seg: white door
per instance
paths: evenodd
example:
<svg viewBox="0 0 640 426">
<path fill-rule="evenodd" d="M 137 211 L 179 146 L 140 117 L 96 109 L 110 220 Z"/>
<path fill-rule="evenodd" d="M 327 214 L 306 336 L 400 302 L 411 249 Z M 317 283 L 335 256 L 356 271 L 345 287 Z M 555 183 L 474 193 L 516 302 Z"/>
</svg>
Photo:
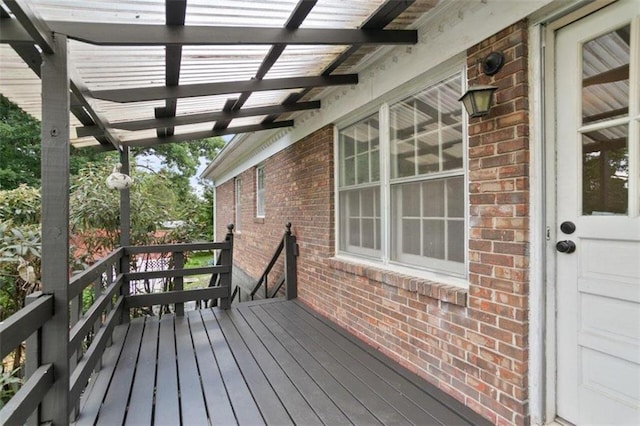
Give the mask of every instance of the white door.
<svg viewBox="0 0 640 426">
<path fill-rule="evenodd" d="M 640 424 L 640 129 L 640 0 L 621 0 L 557 31 L 555 48 L 556 150 L 556 242 L 557 346 L 557 415 L 572 424 Z"/>
</svg>

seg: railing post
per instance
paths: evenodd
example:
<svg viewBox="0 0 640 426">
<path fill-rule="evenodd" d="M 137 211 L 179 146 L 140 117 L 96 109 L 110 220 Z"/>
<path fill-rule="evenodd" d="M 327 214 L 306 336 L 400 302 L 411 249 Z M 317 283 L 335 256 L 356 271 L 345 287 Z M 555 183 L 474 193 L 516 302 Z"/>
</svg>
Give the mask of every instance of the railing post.
<svg viewBox="0 0 640 426">
<path fill-rule="evenodd" d="M 128 296 L 130 292 L 130 284 L 126 274 L 129 272 L 130 266 L 130 256 L 127 251 L 127 247 L 123 246 L 122 256 L 119 263 L 119 272 L 124 275 L 123 281 L 122 285 L 120 289 L 120 294 L 124 297 Z M 130 321 L 130 310 L 125 303 L 120 320 L 121 325 Z"/>
<path fill-rule="evenodd" d="M 184 266 L 184 252 L 174 252 L 173 255 L 174 265 L 174 269 L 182 269 Z M 184 281 L 182 276 L 175 276 L 174 279 L 174 290 L 179 291 L 183 290 L 184 285 Z M 184 303 L 175 303 L 175 314 L 178 316 L 184 316 Z"/>
<path fill-rule="evenodd" d="M 220 275 L 220 287 L 226 287 L 227 291 L 226 297 L 220 299 L 220 307 L 223 309 L 229 309 L 231 302 L 232 273 L 233 263 L 233 241 L 234 237 L 233 233 L 234 225 L 230 223 L 227 227 L 228 231 L 224 240 L 229 243 L 229 249 L 223 249 L 221 253 L 221 266 L 229 266 L 229 272 L 225 272 Z"/>
<path fill-rule="evenodd" d="M 298 248 L 296 238 L 291 232 L 291 228 L 292 224 L 289 222 L 284 226 L 286 226 L 284 250 L 285 250 L 285 278 L 286 282 L 285 293 L 287 300 L 295 299 L 297 296 L 297 264 Z"/>
<path fill-rule="evenodd" d="M 34 372 L 38 369 L 41 364 L 41 348 L 42 328 L 40 328 L 30 337 L 26 341 L 26 348 L 25 371 L 24 373 L 25 381 L 32 376 Z M 28 419 L 26 425 L 31 426 L 40 424 L 40 408 L 39 406 Z M 26 296 L 25 306 L 27 306 L 35 301 L 44 294 L 40 291 L 38 291 Z"/>
</svg>

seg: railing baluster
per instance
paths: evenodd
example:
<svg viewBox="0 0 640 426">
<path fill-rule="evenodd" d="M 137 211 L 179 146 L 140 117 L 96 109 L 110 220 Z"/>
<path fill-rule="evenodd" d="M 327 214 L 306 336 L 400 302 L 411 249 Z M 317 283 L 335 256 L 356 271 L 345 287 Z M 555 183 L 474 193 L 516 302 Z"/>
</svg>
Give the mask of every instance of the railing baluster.
<svg viewBox="0 0 640 426">
<path fill-rule="evenodd" d="M 184 252 L 173 252 L 174 266 L 175 269 L 182 269 L 184 266 Z M 174 291 L 183 291 L 184 281 L 182 276 L 175 276 L 174 279 Z M 175 303 L 175 314 L 178 316 L 184 316 L 184 303 Z"/>
<path fill-rule="evenodd" d="M 120 260 L 119 265 L 115 265 L 118 270 L 118 272 L 124 274 L 124 282 L 121 288 L 120 293 L 123 297 L 129 296 L 130 292 L 130 284 L 129 280 L 126 275 L 130 269 L 130 254 L 126 247 Z M 122 317 L 120 319 L 120 323 L 128 323 L 130 320 L 130 310 L 125 306 L 122 313 Z"/>
<path fill-rule="evenodd" d="M 41 364 L 41 328 L 40 328 L 30 336 L 26 341 L 25 378 L 25 383 L 34 374 Z M 28 419 L 26 424 L 30 426 L 40 425 L 40 406 L 38 406 Z M 42 296 L 42 291 L 38 291 L 26 296 L 25 305 L 26 307 Z"/>
</svg>

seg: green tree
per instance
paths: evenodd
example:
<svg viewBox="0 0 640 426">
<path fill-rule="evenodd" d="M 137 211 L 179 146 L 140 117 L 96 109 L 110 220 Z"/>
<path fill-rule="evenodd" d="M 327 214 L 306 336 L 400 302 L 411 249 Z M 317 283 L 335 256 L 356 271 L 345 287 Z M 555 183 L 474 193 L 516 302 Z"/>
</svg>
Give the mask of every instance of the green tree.
<svg viewBox="0 0 640 426">
<path fill-rule="evenodd" d="M 17 188 L 21 183 L 37 188 L 40 184 L 40 156 L 41 152 L 40 135 L 40 122 L 19 108 L 5 97 L 0 94 L 0 189 L 10 189 Z M 195 175 L 200 159 L 212 160 L 220 149 L 224 146 L 224 141 L 218 137 L 214 137 L 178 144 L 165 144 L 152 147 L 131 149 L 134 159 L 141 160 L 146 157 L 151 156 L 157 157 L 163 167 L 178 172 L 170 177 L 176 184 L 188 188 L 189 179 Z M 70 155 L 70 175 L 77 175 L 87 162 L 98 162 L 106 158 L 104 153 L 88 147 L 80 149 L 71 148 Z M 112 161 L 115 157 L 114 153 L 109 153 L 107 161 Z"/>
<path fill-rule="evenodd" d="M 16 188 L 22 184 L 32 187 L 40 187 L 41 163 L 40 122 L 19 108 L 5 97 L 0 94 L 0 189 L 8 190 Z M 83 165 L 90 161 L 97 161 L 105 157 L 105 153 L 89 148 L 81 149 L 71 148 L 70 155 L 70 174 L 75 175 Z"/>
<path fill-rule="evenodd" d="M 36 187 L 40 185 L 40 123 L 20 109 L 6 98 L 0 94 L 0 189 L 14 189 L 20 184 L 25 184 Z"/>
</svg>

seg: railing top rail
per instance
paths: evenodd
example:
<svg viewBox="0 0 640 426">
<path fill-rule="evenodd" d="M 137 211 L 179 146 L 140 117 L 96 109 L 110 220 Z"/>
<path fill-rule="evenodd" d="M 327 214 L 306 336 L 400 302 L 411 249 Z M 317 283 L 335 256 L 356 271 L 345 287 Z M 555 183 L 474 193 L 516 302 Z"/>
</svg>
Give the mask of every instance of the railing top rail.
<svg viewBox="0 0 640 426">
<path fill-rule="evenodd" d="M 125 252 L 123 247 L 121 247 L 116 249 L 105 257 L 99 260 L 88 268 L 72 276 L 69 285 L 69 298 L 72 299 L 80 294 L 85 287 L 97 279 L 100 275 L 106 271 L 108 266 L 117 262 L 122 258 Z"/>
<path fill-rule="evenodd" d="M 44 295 L 12 315 L 0 324 L 0 359 L 2 359 L 30 336 L 53 316 L 53 296 L 49 295 Z"/>
<path fill-rule="evenodd" d="M 278 259 L 284 248 L 285 237 L 283 236 L 278 245 L 269 263 L 255 285 L 250 295 L 253 296 L 255 295 L 261 286 L 265 279 L 276 263 Z"/>
<path fill-rule="evenodd" d="M 231 247 L 229 242 L 214 242 L 192 243 L 164 244 L 160 245 L 140 246 L 128 246 L 124 248 L 126 254 L 156 253 L 173 252 L 202 251 L 207 250 L 228 249 Z"/>
</svg>

